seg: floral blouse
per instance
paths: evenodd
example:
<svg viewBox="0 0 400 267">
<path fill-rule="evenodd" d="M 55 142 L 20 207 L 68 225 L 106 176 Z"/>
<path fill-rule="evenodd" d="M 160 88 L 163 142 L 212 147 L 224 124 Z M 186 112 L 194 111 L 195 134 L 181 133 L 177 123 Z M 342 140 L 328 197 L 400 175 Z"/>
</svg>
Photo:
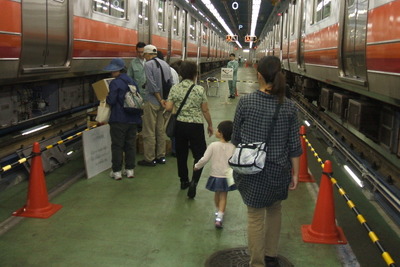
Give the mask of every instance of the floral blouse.
<svg viewBox="0 0 400 267">
<path fill-rule="evenodd" d="M 181 122 L 194 123 L 198 123 L 203 124 L 203 118 L 204 118 L 201 107 L 202 103 L 208 102 L 205 89 L 199 85 L 195 85 L 189 95 L 181 111 L 178 116 L 177 120 Z M 173 102 L 177 111 L 186 94 L 189 89 L 193 84 L 193 81 L 186 79 L 172 87 L 170 93 L 167 100 Z"/>
</svg>

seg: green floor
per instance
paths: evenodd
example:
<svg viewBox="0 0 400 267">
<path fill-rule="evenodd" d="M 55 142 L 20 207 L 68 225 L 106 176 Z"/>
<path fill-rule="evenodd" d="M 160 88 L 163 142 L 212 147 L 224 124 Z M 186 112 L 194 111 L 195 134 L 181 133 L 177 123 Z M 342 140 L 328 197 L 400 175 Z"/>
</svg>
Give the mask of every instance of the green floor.
<svg viewBox="0 0 400 267">
<path fill-rule="evenodd" d="M 205 189 L 209 166 L 206 166 L 199 184 L 196 198 L 192 201 L 186 197 L 186 190 L 180 190 L 175 158 L 168 156 L 166 165 L 159 165 L 153 168 L 138 166 L 135 171 L 136 178 L 117 181 L 110 179 L 107 170 L 91 179 L 80 179 L 65 191 L 53 198 L 51 202 L 63 205 L 62 209 L 48 219 L 19 218 L 20 222 L 0 236 L 0 266 L 118 266 L 151 267 L 155 266 L 172 267 L 202 267 L 210 255 L 217 251 L 230 248 L 243 247 L 247 245 L 246 229 L 246 210 L 237 191 L 229 193 L 223 230 L 217 230 L 214 226 L 214 214 L 213 193 Z M 296 267 L 321 266 L 342 266 L 337 253 L 338 246 L 304 243 L 300 231 L 301 225 L 311 223 L 314 210 L 314 195 L 309 193 L 316 188 L 303 182 L 296 191 L 290 193 L 289 199 L 283 202 L 283 223 L 279 254 L 285 257 Z M 233 119 L 237 99 L 228 101 L 227 83 L 221 83 L 219 97 L 209 97 L 210 107 L 214 127 L 222 120 Z M 0 196 L 1 214 L 10 214 L 25 197 L 26 193 L 20 191 L 12 193 L 3 192 Z M 56 175 L 75 174 L 79 166 L 84 169 L 82 160 L 78 159 L 69 165 L 64 166 L 45 178 L 50 181 Z M 239 80 L 255 80 L 255 71 L 250 68 L 240 68 L 239 73 Z M 257 88 L 256 84 L 240 82 L 237 89 L 241 95 L 252 91 Z M 213 136 L 208 142 L 216 140 Z M 19 198 L 17 203 L 11 200 Z M 138 155 L 139 161 L 143 155 Z"/>
</svg>

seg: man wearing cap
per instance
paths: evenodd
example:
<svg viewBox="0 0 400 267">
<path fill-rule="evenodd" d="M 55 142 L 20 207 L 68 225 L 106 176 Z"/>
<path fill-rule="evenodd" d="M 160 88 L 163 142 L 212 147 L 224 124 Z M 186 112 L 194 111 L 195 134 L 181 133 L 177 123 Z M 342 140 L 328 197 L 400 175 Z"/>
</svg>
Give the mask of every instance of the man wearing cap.
<svg viewBox="0 0 400 267">
<path fill-rule="evenodd" d="M 110 176 L 116 180 L 122 180 L 122 166 L 125 161 L 125 173 L 128 178 L 134 178 L 134 170 L 136 163 L 135 157 L 136 155 L 136 141 L 137 125 L 141 123 L 141 111 L 139 110 L 133 113 L 128 113 L 123 109 L 125 95 L 129 88 L 128 84 L 137 85 L 126 73 L 126 69 L 124 61 L 120 58 L 114 58 L 104 69 L 105 71 L 109 71 L 114 79 L 109 83 L 109 93 L 106 99 L 106 103 L 110 106 L 111 112 L 109 120 L 111 141 L 112 161 L 112 169 Z"/>
<path fill-rule="evenodd" d="M 172 77 L 170 67 L 166 62 L 157 58 L 157 48 L 153 45 L 146 45 L 144 48 L 144 57 L 146 61 L 144 66 L 144 70 L 146 75 L 146 81 L 145 92 L 143 96 L 145 103 L 143 107 L 143 131 L 142 129 L 144 152 L 144 159 L 138 162 L 139 165 L 146 166 L 156 166 L 157 163 L 161 164 L 165 164 L 166 143 L 165 140 L 165 123 L 163 114 L 164 110 L 165 100 L 168 96 L 168 92 L 163 91 L 163 86 L 162 77 L 164 77 L 164 82 L 172 84 Z"/>
</svg>

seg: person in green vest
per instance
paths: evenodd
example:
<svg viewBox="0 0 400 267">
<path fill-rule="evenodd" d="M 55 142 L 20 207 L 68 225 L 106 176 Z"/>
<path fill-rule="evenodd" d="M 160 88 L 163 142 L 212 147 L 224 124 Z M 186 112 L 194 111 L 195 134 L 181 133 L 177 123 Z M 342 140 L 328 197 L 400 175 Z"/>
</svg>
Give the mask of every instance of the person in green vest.
<svg viewBox="0 0 400 267">
<path fill-rule="evenodd" d="M 239 67 L 239 63 L 238 62 L 235 58 L 235 54 L 231 52 L 230 56 L 230 60 L 227 65 L 227 68 L 232 68 L 233 70 L 233 79 L 228 81 L 230 97 L 228 97 L 234 99 L 235 97 L 236 88 L 237 76 L 237 72 Z"/>
</svg>

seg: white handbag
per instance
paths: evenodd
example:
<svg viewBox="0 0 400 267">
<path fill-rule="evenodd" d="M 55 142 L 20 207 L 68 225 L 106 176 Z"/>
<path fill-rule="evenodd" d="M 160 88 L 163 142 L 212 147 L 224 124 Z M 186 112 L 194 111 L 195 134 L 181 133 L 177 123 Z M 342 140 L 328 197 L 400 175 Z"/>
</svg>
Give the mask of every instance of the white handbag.
<svg viewBox="0 0 400 267">
<path fill-rule="evenodd" d="M 242 144 L 238 144 L 238 145 L 229 161 L 229 164 L 234 171 L 243 174 L 254 174 L 259 172 L 264 169 L 266 158 L 266 152 L 267 150 L 266 143 L 262 142 L 256 142 L 258 143 Z"/>
<path fill-rule="evenodd" d="M 265 166 L 266 159 L 267 145 L 271 137 L 271 133 L 272 133 L 277 120 L 278 114 L 281 104 L 278 104 L 275 110 L 273 117 L 272 122 L 269 129 L 267 137 L 265 142 L 243 143 L 239 143 L 235 150 L 233 155 L 228 161 L 229 164 L 234 171 L 240 174 L 255 174 L 263 170 Z"/>
<path fill-rule="evenodd" d="M 106 102 L 104 99 L 102 102 L 101 100 L 97 109 L 97 115 L 95 120 L 100 123 L 108 123 L 111 111 L 109 106 Z"/>
</svg>

